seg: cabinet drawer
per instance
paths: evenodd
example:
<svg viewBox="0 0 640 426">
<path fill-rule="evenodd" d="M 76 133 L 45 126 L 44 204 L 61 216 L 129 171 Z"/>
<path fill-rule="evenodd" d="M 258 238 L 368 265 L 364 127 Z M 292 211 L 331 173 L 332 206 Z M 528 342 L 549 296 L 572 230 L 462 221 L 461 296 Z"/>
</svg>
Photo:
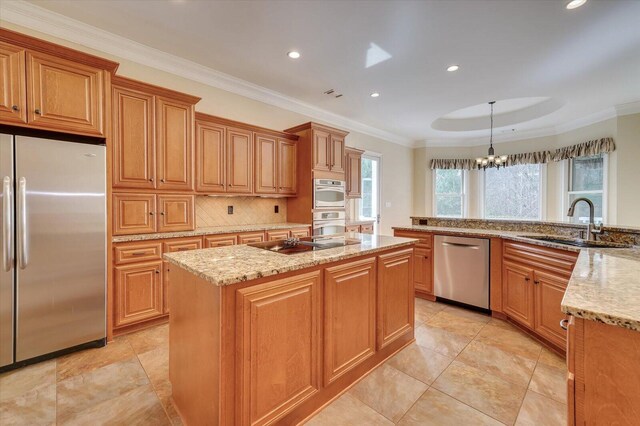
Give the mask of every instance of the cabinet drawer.
<svg viewBox="0 0 640 426">
<path fill-rule="evenodd" d="M 263 242 L 265 239 L 265 233 L 263 232 L 252 232 L 248 233 L 243 233 L 238 235 L 238 244 L 245 244 L 259 242 Z"/>
<path fill-rule="evenodd" d="M 181 251 L 194 250 L 202 248 L 202 239 L 199 237 L 195 237 L 191 238 L 187 238 L 174 240 L 170 240 L 163 243 L 163 252 L 167 253 Z"/>
<path fill-rule="evenodd" d="M 422 246 L 425 248 L 432 248 L 432 241 L 433 235 L 430 233 L 419 232 L 403 231 L 395 231 L 394 234 L 395 236 L 400 237 L 411 238 L 418 239 L 417 245 Z"/>
<path fill-rule="evenodd" d="M 373 234 L 374 232 L 374 225 L 372 224 L 364 224 L 360 225 L 360 233 L 367 234 Z"/>
<path fill-rule="evenodd" d="M 346 226 L 346 232 L 350 232 L 359 233 L 360 231 L 360 226 L 358 225 L 350 225 Z"/>
<path fill-rule="evenodd" d="M 205 248 L 219 247 L 237 245 L 237 236 L 234 234 L 225 234 L 221 235 L 204 236 L 204 244 Z"/>
<path fill-rule="evenodd" d="M 296 238 L 310 237 L 310 229 L 308 228 L 300 228 L 298 229 L 291 229 L 291 237 Z"/>
<path fill-rule="evenodd" d="M 266 240 L 268 241 L 272 241 L 285 240 L 290 237 L 289 236 L 289 230 L 275 230 L 271 231 L 267 231 L 266 234 Z"/>
<path fill-rule="evenodd" d="M 160 241 L 155 243 L 135 243 L 116 246 L 114 250 L 115 254 L 114 259 L 115 265 L 134 263 L 146 261 L 159 260 L 161 259 L 161 245 Z"/>
<path fill-rule="evenodd" d="M 503 252 L 504 259 L 526 264 L 537 269 L 541 268 L 553 272 L 569 277 L 574 267 L 577 257 L 577 253 L 561 250 L 554 249 L 523 243 L 504 241 Z"/>
</svg>

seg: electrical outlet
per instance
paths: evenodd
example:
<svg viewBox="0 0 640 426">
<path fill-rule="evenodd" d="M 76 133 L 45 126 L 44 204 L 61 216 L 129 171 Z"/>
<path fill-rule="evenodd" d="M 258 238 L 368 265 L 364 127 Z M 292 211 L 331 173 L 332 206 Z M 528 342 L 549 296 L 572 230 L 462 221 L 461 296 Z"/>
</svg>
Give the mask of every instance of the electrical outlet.
<svg viewBox="0 0 640 426">
<path fill-rule="evenodd" d="M 275 205 L 274 208 L 274 213 L 279 213 L 279 205 Z"/>
<path fill-rule="evenodd" d="M 233 206 L 228 206 L 227 211 L 227 212 L 229 215 L 233 214 Z"/>
</svg>

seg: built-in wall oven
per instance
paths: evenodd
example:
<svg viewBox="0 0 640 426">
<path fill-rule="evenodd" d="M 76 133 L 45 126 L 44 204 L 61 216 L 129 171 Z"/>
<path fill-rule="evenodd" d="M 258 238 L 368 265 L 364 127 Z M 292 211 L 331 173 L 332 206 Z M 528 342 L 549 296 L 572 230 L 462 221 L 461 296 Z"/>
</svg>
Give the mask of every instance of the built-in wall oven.
<svg viewBox="0 0 640 426">
<path fill-rule="evenodd" d="M 346 218 L 344 210 L 330 210 L 325 211 L 318 211 L 313 213 L 313 235 L 331 235 L 346 232 Z"/>
<path fill-rule="evenodd" d="M 314 209 L 345 209 L 345 181 L 324 179 L 314 179 Z"/>
</svg>

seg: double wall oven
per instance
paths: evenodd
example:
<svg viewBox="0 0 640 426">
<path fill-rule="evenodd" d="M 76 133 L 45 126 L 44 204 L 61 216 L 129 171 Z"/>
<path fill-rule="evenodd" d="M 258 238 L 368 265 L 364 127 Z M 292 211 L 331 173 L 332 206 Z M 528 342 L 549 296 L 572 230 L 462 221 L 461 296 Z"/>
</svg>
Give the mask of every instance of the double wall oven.
<svg viewBox="0 0 640 426">
<path fill-rule="evenodd" d="M 328 235 L 346 232 L 345 197 L 345 182 L 340 180 L 318 179 L 314 179 L 313 220 L 313 235 Z"/>
</svg>

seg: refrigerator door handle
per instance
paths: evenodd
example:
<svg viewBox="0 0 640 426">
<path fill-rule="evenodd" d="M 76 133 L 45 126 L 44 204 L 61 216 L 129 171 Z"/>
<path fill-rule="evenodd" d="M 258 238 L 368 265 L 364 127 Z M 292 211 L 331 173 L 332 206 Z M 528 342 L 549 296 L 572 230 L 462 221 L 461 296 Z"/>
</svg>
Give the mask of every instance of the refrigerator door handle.
<svg viewBox="0 0 640 426">
<path fill-rule="evenodd" d="M 2 245 L 3 271 L 8 272 L 12 269 L 13 263 L 11 244 L 13 239 L 12 224 L 12 209 L 11 205 L 12 198 L 11 183 L 11 179 L 8 175 L 3 178 L 3 200 L 2 205 L 3 213 L 2 234 L 3 238 Z"/>
<path fill-rule="evenodd" d="M 28 264 L 28 255 L 29 251 L 28 242 L 27 217 L 26 206 L 26 177 L 21 177 L 18 184 L 18 201 L 17 205 L 19 225 L 18 252 L 18 264 L 21 269 L 25 269 Z"/>
</svg>

